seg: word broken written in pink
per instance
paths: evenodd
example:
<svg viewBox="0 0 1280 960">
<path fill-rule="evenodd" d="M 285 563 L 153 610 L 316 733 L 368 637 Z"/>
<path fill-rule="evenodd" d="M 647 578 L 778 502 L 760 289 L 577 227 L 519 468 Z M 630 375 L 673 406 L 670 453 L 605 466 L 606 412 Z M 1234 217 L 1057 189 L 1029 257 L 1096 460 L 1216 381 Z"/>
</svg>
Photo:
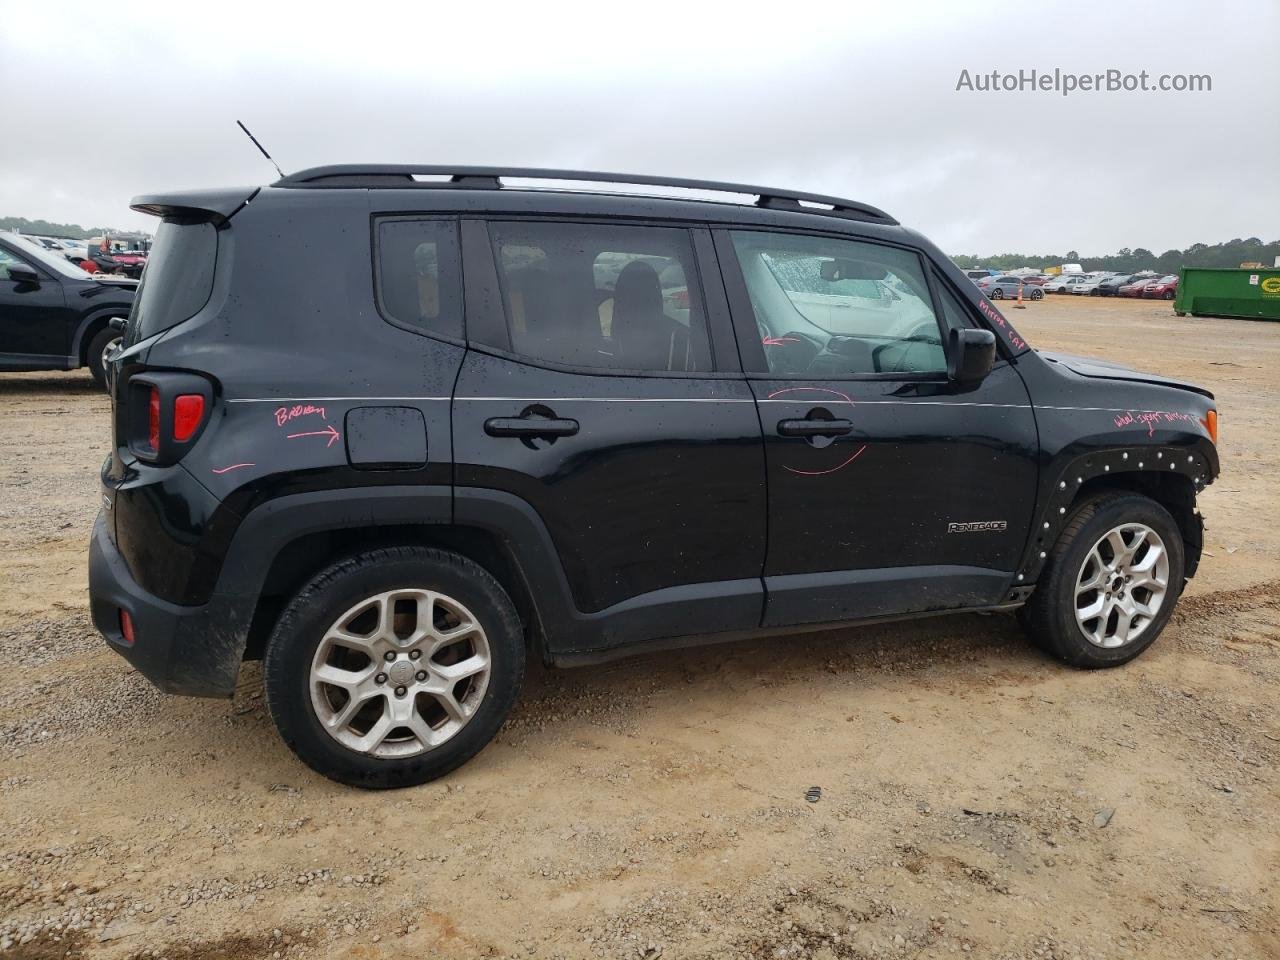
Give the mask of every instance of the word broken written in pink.
<svg viewBox="0 0 1280 960">
<path fill-rule="evenodd" d="M 290 421 L 299 417 L 310 415 L 317 415 L 324 419 L 326 415 L 325 408 L 309 404 L 301 404 L 278 408 L 273 412 L 277 426 L 283 426 Z"/>
<path fill-rule="evenodd" d="M 1195 423 L 1199 422 L 1192 415 L 1180 412 L 1156 411 L 1139 412 L 1127 411 L 1114 417 L 1113 421 L 1117 429 L 1138 425 L 1142 425 L 1147 428 L 1149 436 L 1153 435 L 1156 425 L 1160 423 Z"/>
</svg>

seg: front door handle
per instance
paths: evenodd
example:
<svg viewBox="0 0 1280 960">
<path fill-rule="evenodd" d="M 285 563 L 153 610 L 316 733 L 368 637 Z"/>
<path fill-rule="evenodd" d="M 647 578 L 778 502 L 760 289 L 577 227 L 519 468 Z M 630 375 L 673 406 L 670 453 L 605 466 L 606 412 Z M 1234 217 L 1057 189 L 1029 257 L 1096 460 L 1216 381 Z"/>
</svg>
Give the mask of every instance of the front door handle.
<svg viewBox="0 0 1280 960">
<path fill-rule="evenodd" d="M 780 435 L 791 437 L 835 437 L 847 435 L 853 431 L 853 425 L 850 420 L 842 419 L 818 419 L 791 419 L 779 421 L 777 425 L 777 430 Z"/>
<path fill-rule="evenodd" d="M 531 415 L 521 417 L 491 418 L 484 421 L 484 429 L 487 434 L 494 437 L 540 438 L 551 438 L 575 435 L 579 430 L 579 422 L 573 419 L 561 418 L 549 418 Z"/>
</svg>

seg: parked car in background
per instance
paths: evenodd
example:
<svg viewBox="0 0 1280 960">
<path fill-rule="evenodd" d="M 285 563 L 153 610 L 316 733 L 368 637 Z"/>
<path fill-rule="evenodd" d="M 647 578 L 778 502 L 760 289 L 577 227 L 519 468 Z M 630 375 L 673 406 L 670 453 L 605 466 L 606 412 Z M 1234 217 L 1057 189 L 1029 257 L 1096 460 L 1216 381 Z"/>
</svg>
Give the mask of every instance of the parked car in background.
<svg viewBox="0 0 1280 960">
<path fill-rule="evenodd" d="M 1140 292 L 1140 297 L 1145 298 L 1171 300 L 1175 298 L 1179 277 L 1175 275 L 1167 275 L 1147 283 Z"/>
<path fill-rule="evenodd" d="M 38 243 L 16 234 L 0 234 L 0 371 L 69 370 L 88 365 L 93 378 L 105 386 L 105 361 L 121 340 L 122 334 L 111 326 L 111 319 L 128 317 L 138 281 L 90 274 Z"/>
<path fill-rule="evenodd" d="M 1104 279 L 1098 284 L 1097 291 L 1099 296 L 1116 296 L 1120 287 L 1143 278 L 1151 279 L 1151 274 L 1115 274 Z"/>
<path fill-rule="evenodd" d="M 1052 278 L 1049 274 L 1034 274 L 1022 278 L 1025 283 L 1041 287 Z"/>
<path fill-rule="evenodd" d="M 1035 285 L 1027 285 L 1018 277 L 1007 275 L 999 275 L 985 278 L 977 281 L 977 288 L 993 300 L 1010 299 L 1016 299 L 1021 287 L 1023 297 L 1027 299 L 1038 300 L 1042 299 L 1045 292 Z"/>
<path fill-rule="evenodd" d="M 1107 273 L 1102 273 L 1088 276 L 1082 283 L 1073 285 L 1070 289 L 1069 292 L 1075 295 L 1084 295 L 1099 296 L 1099 285 L 1114 275 Z"/>
<path fill-rule="evenodd" d="M 113 241 L 109 236 L 87 240 L 87 258 L 97 266 L 98 271 L 109 274 L 119 274 L 138 280 L 147 262 L 147 250 L 135 247 L 130 247 L 119 241 Z"/>
<path fill-rule="evenodd" d="M 1139 277 L 1117 288 L 1117 295 L 1124 297 L 1140 297 L 1144 287 L 1151 282 L 1153 278 L 1147 277 Z"/>
<path fill-rule="evenodd" d="M 1086 278 L 1078 274 L 1071 274 L 1067 275 L 1060 275 L 1046 282 L 1042 288 L 1045 293 L 1067 293 L 1074 286 L 1085 282 Z"/>
<path fill-rule="evenodd" d="M 979 269 L 970 269 L 965 271 L 966 276 L 971 280 L 976 281 L 995 275 L 995 271 L 983 268 Z"/>
</svg>

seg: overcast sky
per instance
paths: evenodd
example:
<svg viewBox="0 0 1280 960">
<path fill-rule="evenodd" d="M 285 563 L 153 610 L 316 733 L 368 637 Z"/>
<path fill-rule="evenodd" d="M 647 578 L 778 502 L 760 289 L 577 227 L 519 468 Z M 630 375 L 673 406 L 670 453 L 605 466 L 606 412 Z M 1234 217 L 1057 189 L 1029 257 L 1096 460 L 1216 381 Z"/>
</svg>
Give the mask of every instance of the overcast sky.
<svg viewBox="0 0 1280 960">
<path fill-rule="evenodd" d="M 0 0 L 0 80 L 5 114 L 0 144 L 0 215 L 144 228 L 153 221 L 127 210 L 131 196 L 167 188 L 266 183 L 276 175 L 233 124 L 244 119 L 285 170 L 350 161 L 489 163 L 580 168 L 739 180 L 848 196 L 880 206 L 954 253 L 1057 252 L 1106 253 L 1125 246 L 1162 250 L 1241 237 L 1280 238 L 1280 7 L 1278 0 L 1115 2 L 852 3 L 676 4 L 498 4 L 305 4 L 237 3 L 80 5 Z M 1211 75 L 1211 93 L 957 92 L 961 72 L 1034 70 Z"/>
</svg>

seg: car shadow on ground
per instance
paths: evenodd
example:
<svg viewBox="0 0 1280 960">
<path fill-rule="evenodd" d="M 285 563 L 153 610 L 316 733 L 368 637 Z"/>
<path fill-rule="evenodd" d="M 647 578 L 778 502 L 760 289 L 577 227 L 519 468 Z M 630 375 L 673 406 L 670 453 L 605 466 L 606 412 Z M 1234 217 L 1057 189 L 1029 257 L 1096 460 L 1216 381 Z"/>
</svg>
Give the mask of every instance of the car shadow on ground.
<svg viewBox="0 0 1280 960">
<path fill-rule="evenodd" d="M 35 397 L 43 397 L 52 394 L 66 394 L 72 396 L 98 395 L 105 399 L 105 393 L 85 370 L 63 372 L 10 374 L 0 374 L 0 395 L 16 396 L 29 395 Z"/>
<path fill-rule="evenodd" d="M 629 699 L 634 697 L 638 682 L 660 689 L 713 677 L 722 682 L 731 674 L 744 681 L 776 684 L 805 683 L 817 675 L 883 670 L 898 674 L 927 670 L 945 663 L 1000 658 L 1022 667 L 1052 663 L 1029 644 L 1012 615 L 952 614 L 918 619 L 647 652 L 598 664 L 562 669 L 531 662 L 516 713 L 537 708 L 539 700 L 572 692 Z"/>
<path fill-rule="evenodd" d="M 1029 644 L 1012 615 L 952 614 L 905 621 L 648 652 L 599 664 L 566 668 L 547 667 L 535 659 L 529 663 L 522 692 L 498 739 L 535 749 L 542 742 L 582 736 L 588 728 L 634 729 L 674 691 L 714 695 L 724 701 L 717 711 L 725 723 L 731 723 L 740 703 L 743 724 L 755 722 L 754 709 L 742 696 L 765 686 L 783 700 L 810 698 L 819 685 L 829 683 L 874 686 L 927 686 L 936 680 L 950 688 L 982 687 L 994 683 L 1031 683 L 1065 669 Z M 177 698 L 159 706 L 161 713 L 186 713 L 180 751 L 189 756 L 215 756 L 228 767 L 224 775 L 268 784 L 305 777 L 313 785 L 341 793 L 348 788 L 327 782 L 306 770 L 276 737 L 262 691 L 261 664 L 245 663 L 228 711 L 231 727 L 210 723 L 205 712 L 219 707 L 199 701 L 196 712 Z M 483 753 L 463 769 L 495 761 Z M 172 736 L 157 745 L 166 752 L 177 744 Z M 251 753 L 240 753 L 247 734 L 255 746 Z"/>
</svg>

